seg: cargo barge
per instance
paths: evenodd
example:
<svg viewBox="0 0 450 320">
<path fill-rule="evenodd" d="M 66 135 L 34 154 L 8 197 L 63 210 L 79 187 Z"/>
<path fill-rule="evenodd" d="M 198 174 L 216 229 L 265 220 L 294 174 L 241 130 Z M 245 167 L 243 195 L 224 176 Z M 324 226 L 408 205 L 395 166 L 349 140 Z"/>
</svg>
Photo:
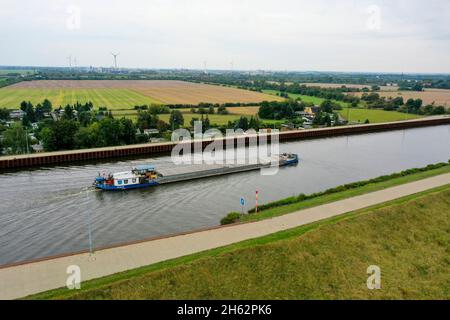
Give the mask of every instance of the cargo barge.
<svg viewBox="0 0 450 320">
<path fill-rule="evenodd" d="M 156 170 L 155 166 L 149 165 L 138 166 L 130 171 L 117 173 L 106 175 L 100 175 L 95 179 L 94 186 L 95 188 L 107 191 L 112 191 L 145 188 L 166 184 L 203 178 L 257 170 L 264 168 L 268 168 L 275 165 L 281 167 L 297 164 L 300 160 L 297 154 L 282 154 L 273 159 L 255 164 L 203 164 L 187 166 L 178 166 L 171 168 Z"/>
</svg>

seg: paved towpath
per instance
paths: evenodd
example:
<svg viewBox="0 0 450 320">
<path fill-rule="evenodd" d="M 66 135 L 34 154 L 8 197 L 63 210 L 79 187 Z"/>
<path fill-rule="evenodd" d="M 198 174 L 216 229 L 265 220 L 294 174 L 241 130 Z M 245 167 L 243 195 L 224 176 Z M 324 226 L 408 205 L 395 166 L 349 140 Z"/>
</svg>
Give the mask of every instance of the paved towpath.
<svg viewBox="0 0 450 320">
<path fill-rule="evenodd" d="M 106 249 L 98 251 L 92 257 L 87 253 L 71 255 L 9 267 L 0 268 L 0 299 L 12 299 L 24 297 L 28 295 L 66 286 L 68 276 L 67 267 L 75 265 L 81 268 L 81 277 L 83 281 L 97 278 L 179 257 L 223 246 L 289 229 L 378 204 L 437 187 L 450 184 L 450 173 L 430 178 L 350 198 L 261 221 L 213 229 Z"/>
</svg>

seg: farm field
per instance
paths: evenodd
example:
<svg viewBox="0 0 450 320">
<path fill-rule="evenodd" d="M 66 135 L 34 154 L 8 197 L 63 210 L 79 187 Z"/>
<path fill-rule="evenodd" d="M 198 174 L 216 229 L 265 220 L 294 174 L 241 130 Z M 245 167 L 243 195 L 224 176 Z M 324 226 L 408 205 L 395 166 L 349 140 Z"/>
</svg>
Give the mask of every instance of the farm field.
<svg viewBox="0 0 450 320">
<path fill-rule="evenodd" d="M 371 109 L 359 108 L 350 108 L 350 113 L 348 113 L 349 108 L 347 103 L 336 101 L 338 103 L 344 108 L 339 112 L 344 119 L 347 119 L 347 115 L 349 114 L 350 120 L 348 121 L 355 122 L 365 122 L 367 118 L 371 123 L 377 123 L 416 119 L 421 117 L 416 115 L 402 113 L 394 111 L 388 111 Z M 298 98 L 305 102 L 310 102 L 316 105 L 320 105 L 325 99 L 316 97 L 306 96 L 295 94 L 289 94 L 290 97 L 295 99 Z M 266 90 L 264 91 L 270 94 L 275 94 L 278 92 L 274 90 Z"/>
<path fill-rule="evenodd" d="M 421 116 L 393 111 L 388 111 L 372 109 L 354 108 L 349 108 L 345 107 L 339 112 L 344 119 L 348 120 L 347 118 L 349 114 L 349 122 L 359 122 L 363 123 L 368 119 L 372 123 L 377 123 L 398 121 L 416 119 L 421 117 Z"/>
<path fill-rule="evenodd" d="M 62 88 L 36 89 L 32 88 L 28 89 L 16 89 L 11 87 L 4 88 L 0 89 L 0 108 L 17 109 L 22 101 L 30 101 L 34 104 L 41 103 L 46 98 L 50 100 L 55 108 L 69 104 L 73 104 L 77 102 L 84 103 L 92 101 L 96 109 L 100 107 L 107 107 L 111 109 L 132 109 L 135 105 L 154 104 L 161 104 L 156 100 L 129 89 L 108 89 L 104 88 L 92 89 L 66 89 Z"/>
<path fill-rule="evenodd" d="M 78 101 L 83 102 L 90 99 L 97 106 L 103 106 L 113 109 L 122 109 L 131 108 L 137 105 L 156 103 L 163 104 L 189 104 L 196 105 L 202 102 L 217 103 L 238 102 L 245 103 L 260 102 L 266 100 L 282 100 L 282 98 L 256 92 L 227 87 L 178 81 L 164 80 L 67 80 L 60 81 L 53 80 L 21 82 L 0 90 L 0 107 L 15 108 L 24 100 L 29 100 L 36 103 L 48 98 L 56 105 L 71 103 Z"/>
<path fill-rule="evenodd" d="M 251 107 L 237 107 L 227 108 L 228 112 L 229 110 L 229 115 L 248 116 L 254 116 L 258 114 L 259 109 L 260 108 L 256 106 L 254 107 L 249 106 Z M 129 109 L 127 110 L 123 109 L 125 110 L 113 110 L 113 115 L 116 116 L 136 116 L 138 112 L 137 110 L 133 110 Z M 184 114 L 193 114 L 190 108 L 178 108 L 179 111 Z M 202 115 L 198 114 L 194 114 L 200 117 Z M 215 116 L 223 116 L 221 115 L 215 114 L 217 115 Z"/>
<path fill-rule="evenodd" d="M 295 99 L 299 98 L 303 101 L 307 103 L 312 103 L 315 105 L 319 105 L 324 101 L 327 99 L 311 96 L 305 96 L 307 95 L 294 94 L 290 93 L 288 94 L 290 98 Z M 264 90 L 263 89 L 264 93 L 275 95 L 280 91 L 274 90 Z M 342 102 L 338 101 L 334 101 L 344 107 L 345 107 L 349 104 Z"/>
<path fill-rule="evenodd" d="M 238 120 L 242 115 L 248 118 L 258 115 L 259 107 L 234 107 L 226 109 L 231 113 L 227 115 L 222 115 L 216 114 L 212 115 L 208 114 L 203 115 L 204 117 L 208 116 L 211 124 L 222 125 L 227 125 L 229 121 L 233 121 Z M 116 117 L 123 117 L 131 119 L 136 122 L 138 111 L 134 110 L 114 110 L 112 114 Z M 190 109 L 183 108 L 179 109 L 176 109 L 182 112 L 185 121 L 185 125 L 188 125 L 193 118 L 197 118 L 199 119 L 203 116 L 201 114 L 191 113 Z M 158 118 L 166 122 L 170 122 L 169 121 L 170 114 L 162 114 L 158 115 Z M 272 120 L 263 120 L 263 122 L 271 124 L 278 123 L 283 123 L 283 120 L 276 121 Z"/>
<path fill-rule="evenodd" d="M 389 98 L 390 97 L 394 98 L 397 97 L 402 96 L 405 101 L 411 98 L 414 99 L 422 99 L 424 104 L 432 104 L 434 101 L 436 105 L 440 105 L 445 106 L 448 108 L 450 107 L 450 90 L 440 89 L 424 89 L 426 90 L 421 92 L 413 91 L 383 91 L 377 92 L 380 96 Z M 349 93 L 358 96 L 362 96 L 363 93 Z"/>
</svg>

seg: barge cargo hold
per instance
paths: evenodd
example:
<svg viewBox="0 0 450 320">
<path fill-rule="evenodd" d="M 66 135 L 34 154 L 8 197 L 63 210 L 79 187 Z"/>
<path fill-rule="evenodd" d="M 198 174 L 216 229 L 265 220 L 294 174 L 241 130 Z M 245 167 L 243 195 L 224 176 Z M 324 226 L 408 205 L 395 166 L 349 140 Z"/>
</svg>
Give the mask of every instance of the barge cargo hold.
<svg viewBox="0 0 450 320">
<path fill-rule="evenodd" d="M 299 163 L 299 157 L 295 154 L 283 154 L 266 161 L 254 164 L 199 164 L 187 166 L 176 166 L 171 168 L 161 169 L 157 171 L 155 167 L 150 165 L 139 166 L 128 172 L 121 172 L 97 177 L 94 183 L 95 187 L 106 191 L 123 190 L 143 188 L 172 183 L 177 182 L 186 181 L 216 176 L 225 175 L 256 170 L 273 166 L 282 167 Z"/>
</svg>

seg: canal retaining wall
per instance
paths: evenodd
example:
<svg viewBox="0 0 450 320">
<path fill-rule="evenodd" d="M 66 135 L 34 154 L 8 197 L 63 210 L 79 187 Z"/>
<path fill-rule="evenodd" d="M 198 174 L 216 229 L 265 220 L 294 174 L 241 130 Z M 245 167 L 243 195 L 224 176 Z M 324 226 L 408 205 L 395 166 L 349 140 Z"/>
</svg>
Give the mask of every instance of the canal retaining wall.
<svg viewBox="0 0 450 320">
<path fill-rule="evenodd" d="M 177 143 L 169 142 L 165 143 L 146 144 L 103 148 L 34 154 L 28 155 L 6 156 L 0 157 L 0 170 L 9 170 L 54 165 L 84 161 L 88 161 L 145 155 L 152 156 L 170 153 Z M 413 128 L 429 126 L 450 124 L 450 117 L 436 117 L 423 119 L 377 124 L 371 124 L 302 130 L 297 130 L 279 133 L 279 141 L 283 142 L 291 140 L 297 140 L 330 137 L 344 135 L 350 135 Z M 251 138 L 250 136 L 232 137 L 233 141 L 230 145 L 236 146 L 240 138 L 247 146 Z M 210 144 L 214 140 L 210 139 L 201 141 L 203 149 Z M 267 134 L 267 139 L 269 143 L 271 139 L 271 134 Z M 187 142 L 193 146 L 194 142 Z M 228 145 L 224 142 L 224 146 Z"/>
</svg>

